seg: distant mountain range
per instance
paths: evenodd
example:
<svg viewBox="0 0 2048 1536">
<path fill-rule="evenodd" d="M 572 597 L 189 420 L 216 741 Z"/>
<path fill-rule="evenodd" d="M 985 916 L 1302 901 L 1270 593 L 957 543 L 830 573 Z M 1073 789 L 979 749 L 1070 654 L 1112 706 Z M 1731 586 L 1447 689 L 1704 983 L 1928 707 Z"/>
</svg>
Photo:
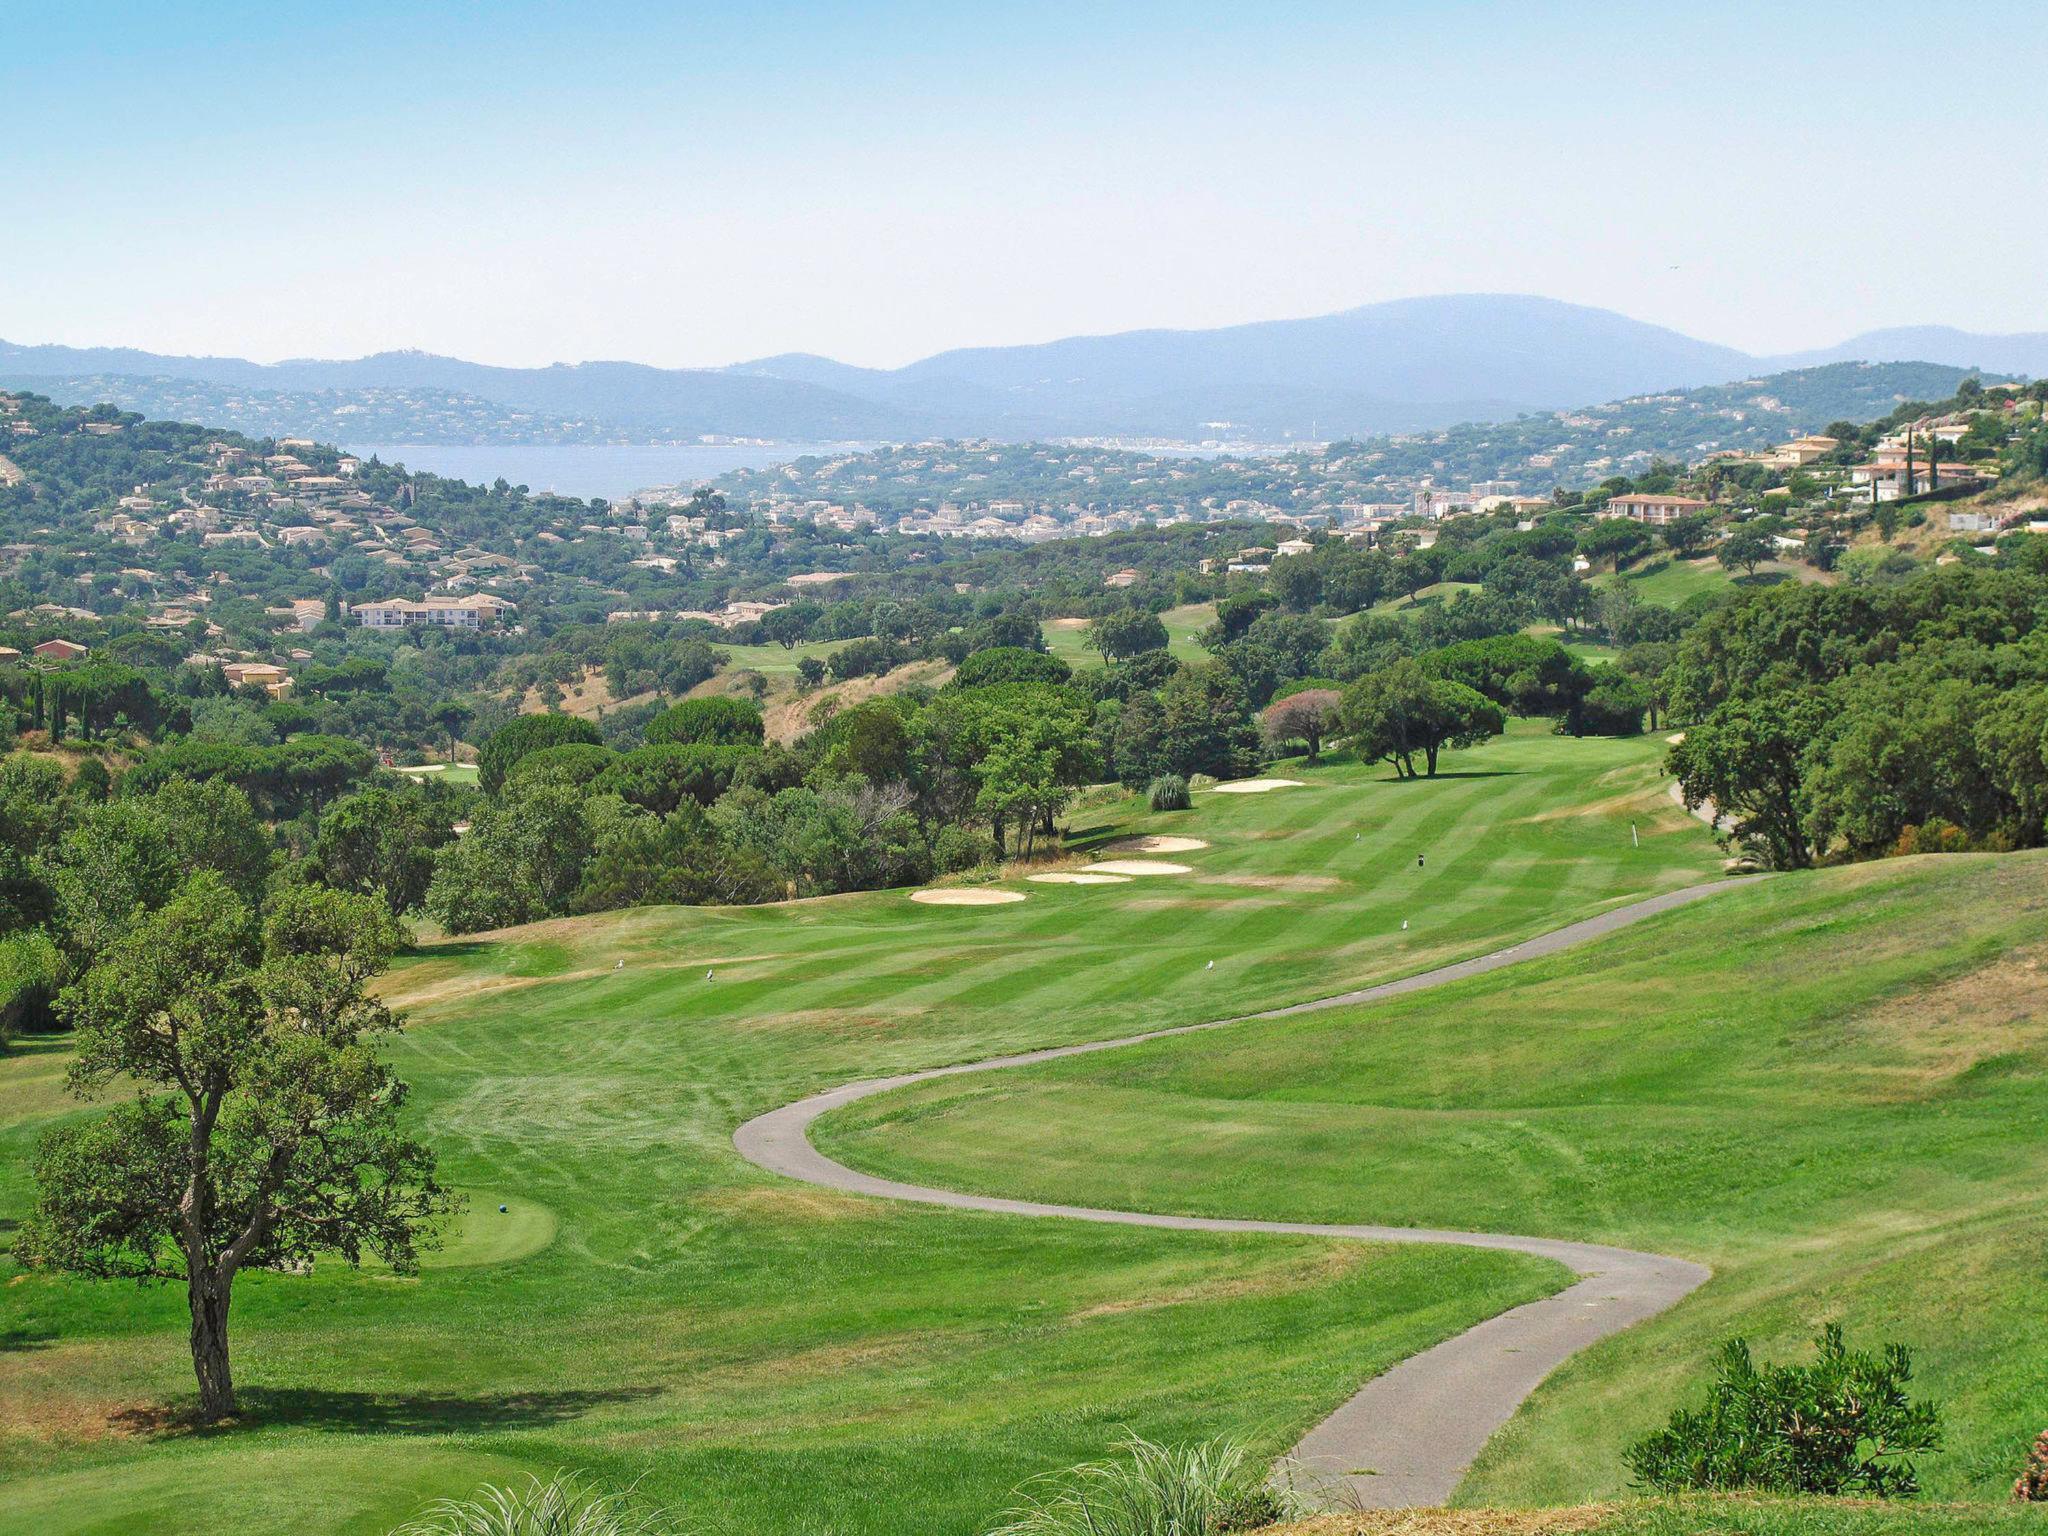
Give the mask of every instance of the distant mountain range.
<svg viewBox="0 0 2048 1536">
<path fill-rule="evenodd" d="M 1815 352 L 1759 357 L 1601 310 L 1525 295 L 1452 295 L 1381 303 L 1326 316 L 1191 331 L 1147 330 L 1030 345 L 951 350 L 893 370 L 860 368 L 801 353 L 710 369 L 667 369 L 616 361 L 506 369 L 406 350 L 345 361 L 297 360 L 268 365 L 232 358 L 174 357 L 127 349 L 0 344 L 0 384 L 34 389 L 66 403 L 176 395 L 182 410 L 229 427 L 266 432 L 304 396 L 309 428 L 332 429 L 332 416 L 374 411 L 380 435 L 420 441 L 675 441 L 715 435 L 790 441 L 1139 436 L 1189 441 L 1270 442 L 1421 430 L 1652 392 L 1705 386 L 1838 361 L 1917 361 L 1986 369 L 1995 376 L 2048 374 L 2048 333 L 1978 335 L 1938 326 L 1875 331 Z M 408 415 L 406 392 L 418 392 L 419 410 Z"/>
</svg>

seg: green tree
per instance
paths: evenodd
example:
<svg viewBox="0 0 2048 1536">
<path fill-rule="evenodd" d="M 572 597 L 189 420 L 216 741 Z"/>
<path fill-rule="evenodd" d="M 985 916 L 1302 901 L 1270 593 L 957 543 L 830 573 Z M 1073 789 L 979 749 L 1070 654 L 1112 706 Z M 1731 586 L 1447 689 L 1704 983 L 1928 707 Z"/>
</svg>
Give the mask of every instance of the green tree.
<svg viewBox="0 0 2048 1536">
<path fill-rule="evenodd" d="M 1695 555 L 1705 548 L 1711 537 L 1714 521 L 1711 513 L 1699 512 L 1680 517 L 1662 527 L 1661 534 L 1667 546 L 1681 558 Z"/>
<path fill-rule="evenodd" d="M 525 755 L 545 748 L 572 743 L 602 744 L 601 734 L 594 724 L 578 717 L 553 713 L 520 716 L 495 733 L 483 746 L 478 759 L 480 787 L 488 794 L 496 794 L 503 786 L 512 767 Z"/>
<path fill-rule="evenodd" d="M 769 641 L 790 649 L 808 636 L 809 622 L 806 612 L 792 605 L 771 610 L 762 616 L 760 624 L 763 635 Z"/>
<path fill-rule="evenodd" d="M 1650 549 L 1654 538 L 1646 527 L 1624 518 L 1602 518 L 1582 532 L 1577 539 L 1577 550 L 1591 562 L 1611 561 L 1613 569 L 1618 572 Z"/>
<path fill-rule="evenodd" d="M 1428 777 L 1436 775 L 1440 750 L 1474 746 L 1505 731 L 1506 717 L 1501 708 L 1466 684 L 1430 676 L 1414 661 L 1405 661 L 1356 681 L 1344 692 L 1337 716 L 1338 728 L 1347 734 L 1361 757 L 1386 759 L 1405 779 L 1418 777 L 1415 758 L 1422 757 Z"/>
<path fill-rule="evenodd" d="M 644 735 L 648 744 L 761 745 L 766 731 L 758 705 L 729 695 L 683 700 L 650 723 Z"/>
<path fill-rule="evenodd" d="M 1088 631 L 1090 642 L 1102 656 L 1106 664 L 1151 650 L 1163 649 L 1168 645 L 1169 636 L 1163 623 L 1156 614 L 1141 608 L 1125 608 L 1099 617 L 1092 622 Z"/>
<path fill-rule="evenodd" d="M 440 850 L 424 900 L 427 911 L 451 933 L 466 933 L 519 924 L 563 911 L 580 882 L 592 847 L 592 830 L 584 812 L 587 798 L 582 788 L 543 782 L 512 786 L 497 800 L 478 807 L 469 832 Z"/>
<path fill-rule="evenodd" d="M 475 710 L 471 705 L 459 699 L 445 699 L 436 704 L 433 711 L 434 722 L 448 739 L 448 760 L 452 762 L 456 760 L 459 733 L 475 718 Z"/>
<path fill-rule="evenodd" d="M 418 794 L 375 786 L 337 801 L 320 820 L 314 854 L 322 879 L 334 888 L 375 894 L 396 917 L 421 904 L 433 872 L 435 850 L 447 842 L 451 834 L 439 818 L 430 815 Z"/>
<path fill-rule="evenodd" d="M 1060 684 L 1070 681 L 1073 672 L 1065 662 L 1050 654 L 1022 647 L 996 647 L 974 652 L 963 660 L 949 686 L 961 688 L 983 687 L 1006 683 L 1034 682 Z"/>
<path fill-rule="evenodd" d="M 1560 718 L 1573 734 L 1579 734 L 1581 702 L 1594 681 L 1586 665 L 1554 639 L 1514 633 L 1461 642 L 1418 658 L 1420 666 L 1429 675 L 1465 684 L 1515 715 Z"/>
<path fill-rule="evenodd" d="M 1144 779 L 1163 771 L 1191 777 L 1198 772 L 1226 780 L 1255 770 L 1259 760 L 1259 740 L 1242 685 L 1233 673 L 1218 664 L 1182 668 L 1158 692 L 1160 712 L 1158 758 Z"/>
<path fill-rule="evenodd" d="M 45 1135 L 35 1158 L 37 1200 L 16 1251 L 30 1265 L 89 1277 L 182 1282 L 187 1293 L 200 1422 L 214 1422 L 236 1411 L 228 1340 L 234 1281 L 244 1269 L 300 1270 L 324 1251 L 354 1263 L 371 1250 L 402 1272 L 415 1268 L 417 1244 L 453 1200 L 436 1180 L 433 1153 L 399 1126 L 406 1088 L 378 1057 L 372 1042 L 401 1023 L 367 988 L 401 941 L 399 929 L 379 901 L 305 886 L 282 894 L 264 921 L 218 875 L 202 873 L 109 949 L 63 997 L 61 1008 L 78 1033 L 70 1084 L 84 1098 L 118 1083 L 136 1084 L 138 1095 L 103 1116 L 60 1127 Z"/>
<path fill-rule="evenodd" d="M 1723 568 L 1732 571 L 1740 568 L 1746 575 L 1753 575 L 1758 565 L 1771 558 L 1775 552 L 1775 546 L 1770 535 L 1754 525 L 1734 528 L 1720 543 L 1716 551 L 1716 558 Z"/>
<path fill-rule="evenodd" d="M 1816 695 L 1779 694 L 1729 700 L 1689 727 L 1668 760 L 1689 810 L 1710 804 L 1725 829 L 1718 832 L 1724 846 L 1739 843 L 1756 851 L 1775 869 L 1803 868 L 1814 856 L 1807 825 L 1813 807 L 1806 758 L 1825 722 L 1825 711 Z"/>
</svg>

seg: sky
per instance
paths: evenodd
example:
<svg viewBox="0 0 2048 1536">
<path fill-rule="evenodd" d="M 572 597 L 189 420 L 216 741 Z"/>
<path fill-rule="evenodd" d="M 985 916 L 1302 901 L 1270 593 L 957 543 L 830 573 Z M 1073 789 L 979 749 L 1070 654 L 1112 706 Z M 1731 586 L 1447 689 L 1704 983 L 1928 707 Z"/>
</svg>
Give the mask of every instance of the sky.
<svg viewBox="0 0 2048 1536">
<path fill-rule="evenodd" d="M 262 5 L 5 0 L 0 18 L 0 339 L 279 359 L 413 347 L 513 366 L 609 357 L 696 367 L 797 350 L 890 367 L 942 349 L 1139 328 L 1218 326 L 1447 291 L 1528 292 L 1599 306 L 1756 352 L 1794 351 L 1880 326 L 1937 323 L 1984 331 L 2048 330 L 2048 6 L 2032 0 L 1691 3 L 1209 3 L 687 4 L 272 0 Z"/>
</svg>

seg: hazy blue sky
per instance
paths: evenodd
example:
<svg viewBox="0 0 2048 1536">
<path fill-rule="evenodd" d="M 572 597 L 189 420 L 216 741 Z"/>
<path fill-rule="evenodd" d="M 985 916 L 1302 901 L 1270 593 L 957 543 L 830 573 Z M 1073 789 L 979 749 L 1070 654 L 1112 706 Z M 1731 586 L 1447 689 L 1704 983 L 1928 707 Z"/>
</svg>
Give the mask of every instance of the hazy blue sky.
<svg viewBox="0 0 2048 1536">
<path fill-rule="evenodd" d="M 1207 326 L 1445 291 L 1530 291 L 1603 306 L 1758 351 L 1820 344 L 1872 326 L 1929 321 L 2000 330 L 2048 328 L 2048 3 L 1422 3 L 697 5 L 482 3 L 3 3 L 0 20 L 0 338 L 280 357 L 415 346 L 509 364 L 612 356 L 689 366 L 797 349 L 889 365 L 941 348 L 1143 326 Z"/>
</svg>

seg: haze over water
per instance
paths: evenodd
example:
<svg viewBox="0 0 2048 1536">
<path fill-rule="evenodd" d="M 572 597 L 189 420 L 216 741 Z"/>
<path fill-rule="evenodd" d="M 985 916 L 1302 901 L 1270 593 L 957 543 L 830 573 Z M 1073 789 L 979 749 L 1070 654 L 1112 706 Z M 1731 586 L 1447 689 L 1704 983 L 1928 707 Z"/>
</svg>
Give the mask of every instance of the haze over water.
<svg viewBox="0 0 2048 1536">
<path fill-rule="evenodd" d="M 611 444 L 459 445 L 373 443 L 348 445 L 349 452 L 464 481 L 488 484 L 501 477 L 513 484 L 569 496 L 620 499 L 653 486 L 694 484 L 737 469 L 767 467 L 810 455 L 852 451 L 866 445 L 841 443 L 622 445 Z"/>
</svg>

